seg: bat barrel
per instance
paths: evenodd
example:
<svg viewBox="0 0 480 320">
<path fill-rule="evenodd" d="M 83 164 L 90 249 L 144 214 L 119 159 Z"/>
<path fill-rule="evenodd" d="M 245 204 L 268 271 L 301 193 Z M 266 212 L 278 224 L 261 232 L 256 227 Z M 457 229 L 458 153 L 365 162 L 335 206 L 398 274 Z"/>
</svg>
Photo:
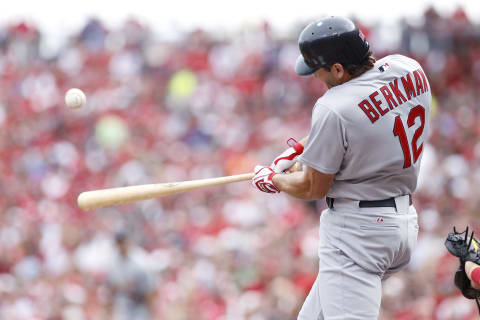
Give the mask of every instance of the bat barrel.
<svg viewBox="0 0 480 320">
<path fill-rule="evenodd" d="M 78 206 L 84 210 L 89 210 L 108 206 L 124 204 L 183 192 L 204 187 L 219 185 L 242 181 L 250 180 L 255 175 L 252 173 L 243 174 L 223 177 L 196 180 L 179 182 L 141 185 L 115 188 L 83 192 L 78 196 L 77 201 Z"/>
</svg>

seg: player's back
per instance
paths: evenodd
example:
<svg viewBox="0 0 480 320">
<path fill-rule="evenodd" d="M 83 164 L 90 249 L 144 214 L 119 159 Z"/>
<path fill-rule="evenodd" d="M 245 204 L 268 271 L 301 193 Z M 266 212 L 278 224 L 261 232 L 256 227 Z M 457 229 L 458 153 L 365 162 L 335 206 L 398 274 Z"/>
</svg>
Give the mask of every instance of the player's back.
<svg viewBox="0 0 480 320">
<path fill-rule="evenodd" d="M 334 198 L 345 198 L 361 200 L 378 200 L 413 193 L 416 187 L 424 142 L 427 135 L 431 101 L 431 89 L 426 76 L 420 65 L 415 60 L 399 55 L 390 55 L 376 62 L 373 68 L 361 75 L 341 85 L 332 88 L 318 100 L 311 122 L 318 118 L 314 113 L 321 113 L 322 108 L 328 108 L 338 119 L 345 150 L 342 162 L 328 196 Z"/>
</svg>

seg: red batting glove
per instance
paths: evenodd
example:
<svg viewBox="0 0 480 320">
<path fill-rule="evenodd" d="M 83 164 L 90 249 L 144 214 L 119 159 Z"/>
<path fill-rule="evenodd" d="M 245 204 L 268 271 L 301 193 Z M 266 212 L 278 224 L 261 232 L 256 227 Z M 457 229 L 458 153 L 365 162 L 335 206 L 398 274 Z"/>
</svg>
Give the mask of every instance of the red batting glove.
<svg viewBox="0 0 480 320">
<path fill-rule="evenodd" d="M 270 167 L 274 171 L 278 173 L 283 172 L 291 167 L 296 161 L 297 156 L 303 153 L 304 148 L 303 145 L 298 142 L 293 138 L 289 138 L 287 143 L 290 147 L 281 154 L 276 158 L 275 158 Z"/>
<path fill-rule="evenodd" d="M 258 165 L 254 169 L 255 176 L 252 179 L 252 185 L 260 190 L 260 191 L 268 193 L 279 193 L 280 191 L 274 184 L 272 180 L 273 176 L 277 174 L 271 167 Z"/>
</svg>

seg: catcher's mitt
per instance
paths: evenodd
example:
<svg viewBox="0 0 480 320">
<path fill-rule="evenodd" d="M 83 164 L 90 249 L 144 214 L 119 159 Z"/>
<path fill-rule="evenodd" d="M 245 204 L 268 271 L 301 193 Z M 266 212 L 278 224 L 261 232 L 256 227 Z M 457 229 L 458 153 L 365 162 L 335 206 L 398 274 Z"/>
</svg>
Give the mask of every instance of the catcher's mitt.
<svg viewBox="0 0 480 320">
<path fill-rule="evenodd" d="M 467 299 L 475 299 L 480 312 L 480 291 L 473 288 L 470 281 L 465 271 L 465 261 L 471 261 L 480 265 L 480 243 L 474 236 L 473 230 L 468 240 L 469 232 L 468 226 L 464 232 L 457 232 L 455 226 L 452 232 L 449 233 L 445 242 L 445 245 L 448 251 L 453 255 L 459 258 L 460 262 L 460 265 L 455 274 L 454 282 L 457 287 Z"/>
</svg>

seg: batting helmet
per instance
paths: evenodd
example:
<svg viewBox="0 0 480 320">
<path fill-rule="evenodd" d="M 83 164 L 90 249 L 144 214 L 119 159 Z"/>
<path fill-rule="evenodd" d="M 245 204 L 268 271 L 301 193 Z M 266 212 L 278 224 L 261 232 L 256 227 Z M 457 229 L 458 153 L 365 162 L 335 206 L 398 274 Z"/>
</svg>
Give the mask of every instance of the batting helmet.
<svg viewBox="0 0 480 320">
<path fill-rule="evenodd" d="M 297 74 L 303 76 L 312 74 L 322 67 L 337 63 L 341 63 L 342 65 L 359 64 L 368 56 L 370 45 L 362 33 L 351 20 L 341 17 L 330 16 L 311 23 L 301 32 L 298 42 L 301 54 L 297 59 L 295 69 Z"/>
</svg>

